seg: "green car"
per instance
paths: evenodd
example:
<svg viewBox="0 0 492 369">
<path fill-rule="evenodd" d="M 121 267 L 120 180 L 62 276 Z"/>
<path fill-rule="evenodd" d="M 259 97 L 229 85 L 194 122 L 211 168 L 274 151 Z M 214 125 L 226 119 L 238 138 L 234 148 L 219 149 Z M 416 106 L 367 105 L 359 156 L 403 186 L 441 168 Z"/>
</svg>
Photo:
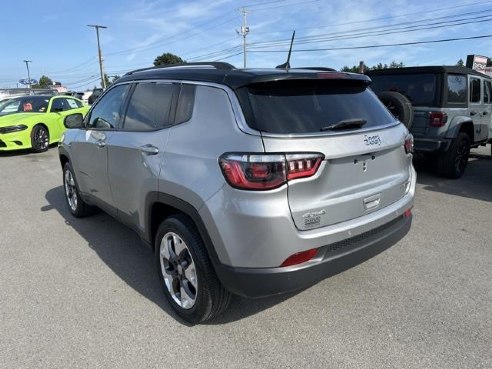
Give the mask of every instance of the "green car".
<svg viewBox="0 0 492 369">
<path fill-rule="evenodd" d="M 66 115 L 74 113 L 81 113 L 85 116 L 89 108 L 81 100 L 67 96 L 55 96 L 31 95 L 8 99 L 0 102 L 0 151 L 6 151 L 22 149 L 30 149 L 34 152 L 42 152 L 47 150 L 50 144 L 59 142 L 65 129 L 63 122 Z"/>
</svg>

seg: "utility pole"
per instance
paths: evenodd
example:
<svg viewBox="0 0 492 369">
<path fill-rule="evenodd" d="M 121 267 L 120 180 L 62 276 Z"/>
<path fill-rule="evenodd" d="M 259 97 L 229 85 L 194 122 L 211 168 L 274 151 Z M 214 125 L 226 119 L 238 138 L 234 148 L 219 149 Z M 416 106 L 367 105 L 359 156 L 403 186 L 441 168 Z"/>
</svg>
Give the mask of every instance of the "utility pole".
<svg viewBox="0 0 492 369">
<path fill-rule="evenodd" d="M 98 48 L 99 68 L 100 68 L 101 84 L 102 88 L 105 89 L 106 85 L 104 76 L 103 71 L 103 65 L 102 56 L 99 38 L 99 30 L 100 28 L 104 29 L 108 27 L 100 25 L 99 25 L 87 25 L 88 27 L 92 27 L 96 29 L 97 43 Z"/>
<path fill-rule="evenodd" d="M 246 21 L 246 17 L 249 12 L 250 11 L 247 11 L 245 7 L 241 7 L 239 10 L 243 15 L 243 25 L 242 25 L 240 30 L 237 30 L 237 33 L 243 37 L 243 67 L 246 68 L 246 59 L 247 61 L 246 54 L 246 37 L 249 32 L 249 28 L 247 25 Z"/>
<path fill-rule="evenodd" d="M 31 80 L 30 76 L 29 63 L 32 63 L 32 61 L 28 60 L 23 60 L 23 62 L 25 62 L 27 70 L 28 78 L 29 94 L 30 96 L 32 92 L 31 85 Z"/>
</svg>

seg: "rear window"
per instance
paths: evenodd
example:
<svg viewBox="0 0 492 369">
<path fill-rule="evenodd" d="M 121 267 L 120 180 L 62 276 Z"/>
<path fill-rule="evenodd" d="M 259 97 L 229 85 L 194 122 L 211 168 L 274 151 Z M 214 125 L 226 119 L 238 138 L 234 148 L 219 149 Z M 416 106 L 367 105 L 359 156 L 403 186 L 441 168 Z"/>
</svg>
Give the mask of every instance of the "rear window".
<svg viewBox="0 0 492 369">
<path fill-rule="evenodd" d="M 344 81 L 325 81 L 290 80 L 255 84 L 244 87 L 237 92 L 249 126 L 254 129 L 265 132 L 280 134 L 300 134 L 321 132 L 322 128 L 344 120 L 361 119 L 366 121 L 363 129 L 394 123 L 395 119 L 387 110 L 374 94 L 364 86 L 360 86 L 360 82 Z M 347 86 L 348 83 L 356 83 L 359 85 Z"/>
<path fill-rule="evenodd" d="M 382 75 L 371 75 L 372 82 L 371 86 L 372 90 L 378 93 L 385 91 L 393 91 L 398 92 L 406 96 L 414 106 L 432 106 L 436 100 L 436 74 L 422 73 L 422 74 Z"/>
</svg>

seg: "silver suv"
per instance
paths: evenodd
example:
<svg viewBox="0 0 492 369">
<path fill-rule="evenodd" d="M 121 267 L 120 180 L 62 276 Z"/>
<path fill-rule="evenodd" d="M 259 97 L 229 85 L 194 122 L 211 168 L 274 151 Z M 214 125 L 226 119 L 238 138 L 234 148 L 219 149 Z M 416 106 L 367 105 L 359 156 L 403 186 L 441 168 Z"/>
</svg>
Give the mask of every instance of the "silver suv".
<svg viewBox="0 0 492 369">
<path fill-rule="evenodd" d="M 407 129 L 393 117 L 369 89 L 370 79 L 362 75 L 314 70 L 236 69 L 225 62 L 139 70 L 126 74 L 97 101 L 83 120 L 81 115 L 73 114 L 65 119 L 67 130 L 59 148 L 66 199 L 70 212 L 77 217 L 88 215 L 95 205 L 134 229 L 154 251 L 164 294 L 176 313 L 189 322 L 198 323 L 216 316 L 227 307 L 231 293 L 254 298 L 301 289 L 365 261 L 399 241 L 408 231 L 411 225 L 416 176 L 412 163 L 413 140 Z"/>
</svg>

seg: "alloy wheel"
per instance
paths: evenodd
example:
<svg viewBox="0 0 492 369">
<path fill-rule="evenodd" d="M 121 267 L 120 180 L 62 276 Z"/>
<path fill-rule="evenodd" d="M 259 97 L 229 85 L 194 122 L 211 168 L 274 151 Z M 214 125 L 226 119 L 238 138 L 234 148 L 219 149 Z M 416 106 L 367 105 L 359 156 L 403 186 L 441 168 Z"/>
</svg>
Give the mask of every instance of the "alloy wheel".
<svg viewBox="0 0 492 369">
<path fill-rule="evenodd" d="M 77 194 L 75 183 L 73 176 L 70 170 L 66 170 L 65 172 L 64 179 L 66 198 L 69 206 L 72 211 L 76 211 L 78 203 L 78 199 Z"/>
<path fill-rule="evenodd" d="M 184 309 L 190 309 L 195 305 L 197 297 L 198 285 L 196 267 L 188 247 L 182 238 L 177 234 L 173 232 L 168 232 L 162 238 L 159 251 L 160 259 L 161 272 L 164 279 L 165 286 L 176 304 Z"/>
</svg>

